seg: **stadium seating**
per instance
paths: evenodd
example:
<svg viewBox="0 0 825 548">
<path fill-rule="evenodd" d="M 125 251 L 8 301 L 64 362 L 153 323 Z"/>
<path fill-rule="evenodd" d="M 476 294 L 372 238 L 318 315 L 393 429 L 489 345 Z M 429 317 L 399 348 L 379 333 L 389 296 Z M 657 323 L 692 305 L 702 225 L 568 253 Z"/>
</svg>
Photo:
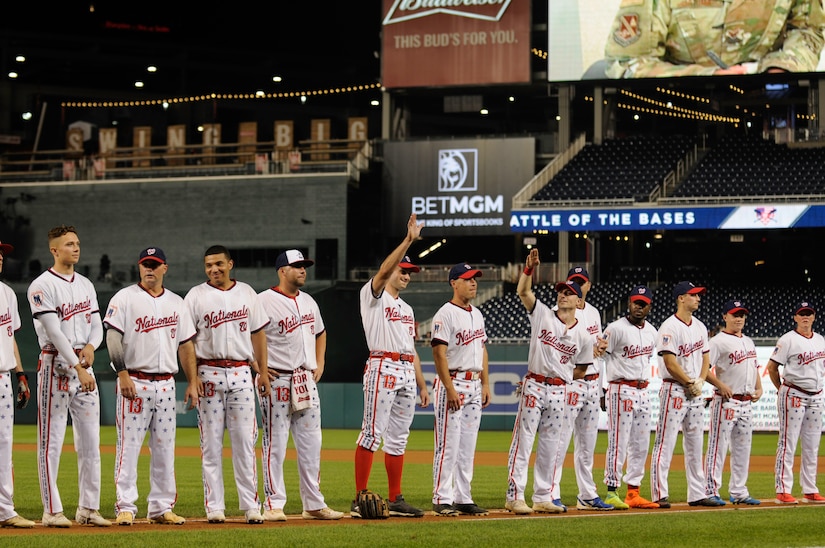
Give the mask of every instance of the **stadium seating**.
<svg viewBox="0 0 825 548">
<path fill-rule="evenodd" d="M 632 138 L 608 140 L 601 145 L 588 144 L 544 187 L 533 196 L 533 201 L 574 200 L 595 200 L 629 198 L 639 201 L 645 201 L 657 186 L 694 145 L 693 139 L 685 136 L 667 136 L 647 137 L 637 136 Z"/>
</svg>

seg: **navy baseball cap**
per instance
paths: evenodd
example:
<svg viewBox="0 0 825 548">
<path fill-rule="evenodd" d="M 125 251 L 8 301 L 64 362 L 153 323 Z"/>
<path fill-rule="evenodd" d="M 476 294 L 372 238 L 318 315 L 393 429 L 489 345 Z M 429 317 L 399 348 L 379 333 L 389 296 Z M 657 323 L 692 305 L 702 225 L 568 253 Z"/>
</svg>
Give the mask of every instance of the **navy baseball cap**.
<svg viewBox="0 0 825 548">
<path fill-rule="evenodd" d="M 590 281 L 589 274 L 585 267 L 581 266 L 576 266 L 571 268 L 567 276 L 567 280 L 573 280 L 577 278 L 583 279 L 585 283 Z"/>
<path fill-rule="evenodd" d="M 812 305 L 806 301 L 802 301 L 804 302 L 799 303 L 795 310 L 794 315 L 798 315 L 801 312 L 806 310 L 811 312 L 815 314 L 815 311 Z"/>
<path fill-rule="evenodd" d="M 629 295 L 630 301 L 642 301 L 646 303 L 652 303 L 652 292 L 647 286 L 643 285 L 636 285 L 631 291 Z"/>
<path fill-rule="evenodd" d="M 566 280 L 568 281 L 558 282 L 555 286 L 555 291 L 559 292 L 564 289 L 569 289 L 572 291 L 580 298 L 582 297 L 582 291 L 580 286 L 577 282 L 570 280 Z"/>
<path fill-rule="evenodd" d="M 299 268 L 302 267 L 306 267 L 314 265 L 314 261 L 309 259 L 305 259 L 301 251 L 294 249 L 293 249 L 280 253 L 276 260 L 276 270 L 286 266 L 290 266 Z"/>
<path fill-rule="evenodd" d="M 157 247 L 151 247 L 147 248 L 140 252 L 138 263 L 139 264 L 149 261 L 155 261 L 164 264 L 168 263 L 163 250 Z"/>
<path fill-rule="evenodd" d="M 417 273 L 420 272 L 420 267 L 412 263 L 410 257 L 407 255 L 405 255 L 399 264 L 399 267 L 408 271 Z"/>
<path fill-rule="evenodd" d="M 460 278 L 463 279 L 470 279 L 482 276 L 482 272 L 477 269 L 473 269 L 468 263 L 458 263 L 450 269 L 448 281 L 452 281 Z"/>
<path fill-rule="evenodd" d="M 682 295 L 688 294 L 695 295 L 700 295 L 706 293 L 706 288 L 702 287 L 697 287 L 692 283 L 688 281 L 681 281 L 673 288 L 673 298 L 675 299 Z"/>
<path fill-rule="evenodd" d="M 5 243 L 0 242 L 0 252 L 4 255 L 10 253 L 15 249 L 12 245 Z"/>
<path fill-rule="evenodd" d="M 729 301 L 724 305 L 723 310 L 723 315 L 729 313 L 731 314 L 742 311 L 749 315 L 749 311 L 741 300 L 734 299 Z"/>
</svg>

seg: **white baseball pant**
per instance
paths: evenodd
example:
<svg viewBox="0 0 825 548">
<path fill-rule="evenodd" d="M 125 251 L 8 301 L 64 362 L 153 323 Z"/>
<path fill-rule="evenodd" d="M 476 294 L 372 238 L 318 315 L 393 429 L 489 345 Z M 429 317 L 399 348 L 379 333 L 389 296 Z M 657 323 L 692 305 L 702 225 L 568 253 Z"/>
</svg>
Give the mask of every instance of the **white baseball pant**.
<svg viewBox="0 0 825 548">
<path fill-rule="evenodd" d="M 779 421 L 779 432 L 775 470 L 775 487 L 777 493 L 791 493 L 793 485 L 793 465 L 797 443 L 801 444 L 800 484 L 804 494 L 819 493 L 816 482 L 818 454 L 821 435 L 823 408 L 823 392 L 812 395 L 783 384 L 777 393 L 777 402 Z"/>
<path fill-rule="evenodd" d="M 626 485 L 639 486 L 643 480 L 650 441 L 651 404 L 648 389 L 617 383 L 610 383 L 606 396 L 606 405 L 608 417 L 608 441 L 605 464 L 604 483 L 609 487 L 619 487 L 623 480 Z M 626 462 L 626 472 L 622 478 L 622 471 Z"/>
</svg>

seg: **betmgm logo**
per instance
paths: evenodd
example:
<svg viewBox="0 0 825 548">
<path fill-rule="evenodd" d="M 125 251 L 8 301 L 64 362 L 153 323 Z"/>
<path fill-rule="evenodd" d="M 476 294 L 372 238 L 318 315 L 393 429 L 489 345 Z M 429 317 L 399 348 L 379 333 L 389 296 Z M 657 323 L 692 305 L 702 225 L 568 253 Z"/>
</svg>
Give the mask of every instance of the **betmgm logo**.
<svg viewBox="0 0 825 548">
<path fill-rule="evenodd" d="M 440 149 L 438 155 L 438 192 L 472 192 L 478 190 L 478 149 Z"/>
</svg>

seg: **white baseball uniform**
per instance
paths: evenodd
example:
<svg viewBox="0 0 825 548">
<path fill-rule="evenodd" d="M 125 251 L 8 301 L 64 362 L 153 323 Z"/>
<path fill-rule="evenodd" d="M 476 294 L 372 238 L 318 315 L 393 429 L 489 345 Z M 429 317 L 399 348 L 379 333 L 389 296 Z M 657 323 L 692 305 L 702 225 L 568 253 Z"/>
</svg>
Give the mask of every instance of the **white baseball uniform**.
<svg viewBox="0 0 825 548">
<path fill-rule="evenodd" d="M 807 337 L 794 330 L 783 335 L 778 341 L 771 360 L 782 366 L 782 383 L 777 395 L 777 403 L 779 419 L 779 434 L 776 458 L 775 487 L 777 493 L 791 493 L 793 485 L 793 465 L 797 442 L 801 443 L 800 484 L 804 494 L 819 493 L 816 483 L 818 453 L 821 435 L 823 407 L 823 373 L 825 369 L 825 338 L 816 332 Z"/>
<path fill-rule="evenodd" d="M 606 406 L 608 417 L 608 442 L 605 461 L 604 482 L 608 487 L 618 488 L 623 483 L 633 486 L 639 486 L 643 478 L 649 448 L 651 408 L 648 386 L 651 368 L 651 361 L 656 345 L 657 330 L 646 320 L 639 327 L 630 322 L 626 316 L 609 324 L 603 334 L 607 342 L 605 375 L 607 383 Z M 626 462 L 626 472 L 622 478 L 622 471 Z"/>
<path fill-rule="evenodd" d="M 16 293 L 5 283 L 0 282 L 0 523 L 17 515 L 13 503 L 13 494 L 14 490 L 12 457 L 14 413 L 16 402 L 16 389 L 17 383 L 14 371 L 17 365 L 14 350 L 14 334 L 21 326 Z"/>
<path fill-rule="evenodd" d="M 97 382 L 92 392 L 82 390 L 75 367 L 79 361 L 75 354 L 90 343 L 96 349 L 102 341 L 103 332 L 96 292 L 93 285 L 87 278 L 76 272 L 66 277 L 49 268 L 30 284 L 27 293 L 35 330 L 41 350 L 38 367 L 38 466 L 41 496 L 45 512 L 56 513 L 64 511 L 57 485 L 57 475 L 68 419 L 71 414 L 75 447 L 78 461 L 79 506 L 94 510 L 99 510 L 100 494 L 100 403 Z M 46 327 L 46 323 L 54 324 L 55 317 L 59 326 L 53 330 Z M 89 367 L 88 373 L 94 377 L 94 371 Z"/>
<path fill-rule="evenodd" d="M 258 393 L 263 421 L 262 463 L 264 478 L 264 510 L 283 509 L 287 500 L 283 469 L 289 436 L 291 431 L 297 455 L 300 493 L 304 511 L 313 511 L 327 507 L 320 489 L 320 460 L 322 439 L 320 401 L 312 373 L 317 367 L 316 338 L 324 333 L 325 327 L 316 301 L 308 294 L 301 291 L 294 297 L 286 295 L 275 286 L 258 294 L 259 303 L 268 320 L 266 331 L 269 369 L 277 372 L 278 376 L 271 375 L 271 395 L 267 398 Z M 293 409 L 290 402 L 293 389 L 310 398 L 310 406 L 299 410 Z"/>
<path fill-rule="evenodd" d="M 733 398 L 723 399 L 718 392 L 714 394 L 710 409 L 710 424 L 705 462 L 706 484 L 706 496 L 718 496 L 727 452 L 730 448 L 730 467 L 729 494 L 734 499 L 742 499 L 750 496 L 746 486 L 752 440 L 752 395 L 756 389 L 756 381 L 759 369 L 755 345 L 748 336 L 721 331 L 710 340 L 710 363 L 717 378 L 729 386 L 733 393 Z"/>
<path fill-rule="evenodd" d="M 575 366 L 593 363 L 593 341 L 582 322 L 577 321 L 570 329 L 558 318 L 555 311 L 537 299 L 534 308 L 528 315 L 531 326 L 531 332 L 528 356 L 528 373 L 524 379 L 508 459 L 508 486 L 506 497 L 508 501 L 524 499 L 530 457 L 536 436 L 539 438 L 534 467 L 533 503 L 552 501 L 557 495 L 558 470 L 563 466 L 565 449 L 569 442 L 573 424 L 569 414 L 570 407 L 568 399 L 578 400 L 580 392 L 569 389 L 576 384 L 573 378 Z"/>
<path fill-rule="evenodd" d="M 198 420 L 201 437 L 205 508 L 207 513 L 225 510 L 222 456 L 224 429 L 228 430 L 231 444 L 234 475 L 241 511 L 259 510 L 257 471 L 255 448 L 258 435 L 255 408 L 255 387 L 249 362 L 255 359 L 250 335 L 266 327 L 268 320 L 259 305 L 255 290 L 246 283 L 235 281 L 227 291 L 205 282 L 192 288 L 184 299 L 198 334 L 193 338 L 198 365 L 198 375 L 203 384 L 204 397 L 199 398 Z"/>
<path fill-rule="evenodd" d="M 482 411 L 482 390 L 480 375 L 483 369 L 484 352 L 487 339 L 483 316 L 478 308 L 471 305 L 466 309 L 448 301 L 433 316 L 432 335 L 432 345 L 447 345 L 446 356 L 454 387 L 462 402 L 460 409 L 452 411 L 448 409 L 446 388 L 437 377 L 433 385 L 435 417 L 433 475 L 433 504 L 472 504 L 471 488 L 476 444 Z"/>
<path fill-rule="evenodd" d="M 165 288 L 159 296 L 154 296 L 138 284 L 119 290 L 110 301 L 103 323 L 106 328 L 122 333 L 123 359 L 138 396 L 130 400 L 123 396 L 118 381 L 116 400 L 116 417 L 117 437 L 114 479 L 116 490 L 115 514 L 125 511 L 137 516 L 137 476 L 138 460 L 145 436 L 149 434 L 150 464 L 150 491 L 147 497 L 149 518 L 155 518 L 173 509 L 177 496 L 174 467 L 176 427 L 176 394 L 174 374 L 178 371 L 178 346 L 195 336 L 195 328 L 181 297 Z"/>
<path fill-rule="evenodd" d="M 679 431 L 683 434 L 684 459 L 688 487 L 687 492 L 688 502 L 698 501 L 705 498 L 705 476 L 703 467 L 704 417 L 704 401 L 701 396 L 690 397 L 690 392 L 669 374 L 662 358 L 662 353 L 672 353 L 684 372 L 691 379 L 700 377 L 704 354 L 709 352 L 707 327 L 699 320 L 693 316 L 689 325 L 685 323 L 674 314 L 663 322 L 657 333 L 657 347 L 660 376 L 663 380 L 659 393 L 660 408 L 651 460 L 651 493 L 653 502 L 669 497 L 668 484 L 668 474 Z"/>
<path fill-rule="evenodd" d="M 598 428 L 600 413 L 600 401 L 602 393 L 600 378 L 600 359 L 596 360 L 591 357 L 586 363 L 590 363 L 584 379 L 573 381 L 567 392 L 578 394 L 568 398 L 567 416 L 572 423 L 572 428 L 566 432 L 567 438 L 562 440 L 562 451 L 566 453 L 570 443 L 571 436 L 575 436 L 574 449 L 574 466 L 579 492 L 578 497 L 583 500 L 590 500 L 597 497 L 598 493 L 592 474 L 595 447 L 598 435 Z M 602 335 L 600 312 L 592 305 L 585 302 L 585 309 L 576 308 L 576 318 L 591 337 L 591 355 L 592 347 Z M 560 486 L 562 470 L 561 466 L 556 469 L 555 475 L 553 499 L 560 498 Z"/>
</svg>

